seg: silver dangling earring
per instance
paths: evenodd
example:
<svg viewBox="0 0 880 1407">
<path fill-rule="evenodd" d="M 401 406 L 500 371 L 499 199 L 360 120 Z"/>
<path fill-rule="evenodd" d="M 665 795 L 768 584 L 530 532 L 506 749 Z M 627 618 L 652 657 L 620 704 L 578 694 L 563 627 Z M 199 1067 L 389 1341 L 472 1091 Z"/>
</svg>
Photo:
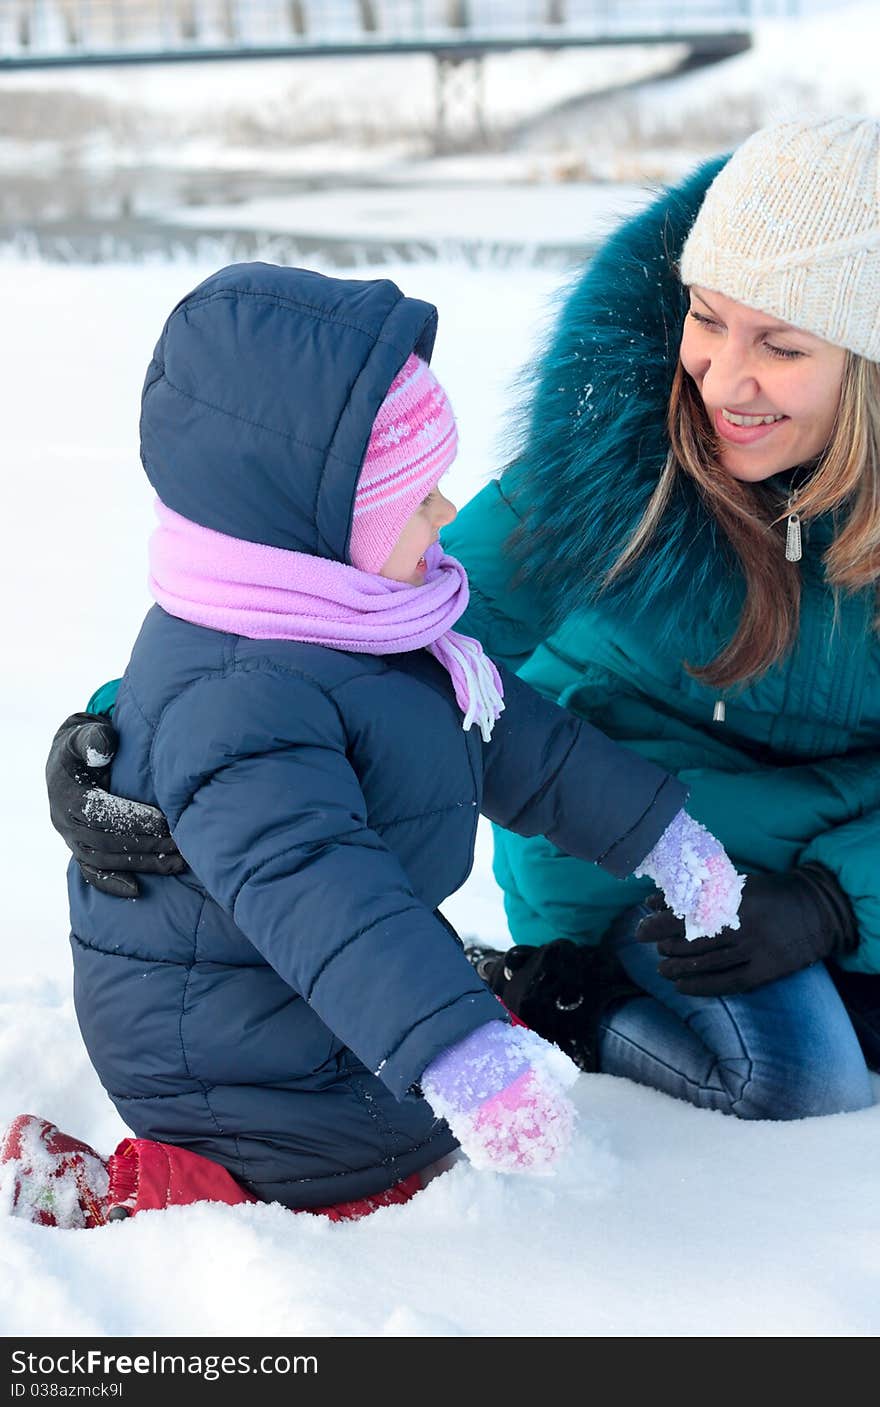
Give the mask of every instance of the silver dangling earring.
<svg viewBox="0 0 880 1407">
<path fill-rule="evenodd" d="M 797 493 L 790 494 L 787 505 L 788 514 L 786 528 L 785 559 L 790 562 L 799 562 L 802 557 L 802 539 L 800 514 L 793 510 Z"/>
</svg>

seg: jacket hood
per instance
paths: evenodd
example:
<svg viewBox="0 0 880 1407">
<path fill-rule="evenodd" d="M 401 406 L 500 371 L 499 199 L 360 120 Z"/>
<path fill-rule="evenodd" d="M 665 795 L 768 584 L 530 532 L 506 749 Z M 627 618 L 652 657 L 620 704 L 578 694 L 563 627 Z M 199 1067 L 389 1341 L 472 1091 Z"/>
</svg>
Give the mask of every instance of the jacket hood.
<svg viewBox="0 0 880 1407">
<path fill-rule="evenodd" d="M 665 419 L 688 300 L 678 275 L 677 259 L 707 189 L 727 157 L 703 164 L 687 181 L 667 192 L 616 231 L 564 295 L 564 306 L 527 395 L 520 453 L 505 471 L 501 485 L 522 523 L 508 544 L 523 579 L 535 581 L 548 605 L 551 626 L 598 599 L 603 578 L 640 521 L 670 449 Z M 723 611 L 741 587 L 741 572 L 734 553 L 688 477 L 681 475 L 657 532 L 647 550 L 602 596 L 603 603 L 632 615 L 664 601 L 669 629 L 674 629 L 676 612 L 698 593 Z"/>
<path fill-rule="evenodd" d="M 375 416 L 397 372 L 412 352 L 430 361 L 438 317 L 433 305 L 404 296 L 391 280 L 342 280 L 305 270 L 255 262 L 231 265 L 210 276 L 177 304 L 166 323 L 145 377 L 140 424 L 142 464 L 160 499 L 177 513 L 208 528 L 249 541 L 346 561 L 355 488 Z"/>
</svg>

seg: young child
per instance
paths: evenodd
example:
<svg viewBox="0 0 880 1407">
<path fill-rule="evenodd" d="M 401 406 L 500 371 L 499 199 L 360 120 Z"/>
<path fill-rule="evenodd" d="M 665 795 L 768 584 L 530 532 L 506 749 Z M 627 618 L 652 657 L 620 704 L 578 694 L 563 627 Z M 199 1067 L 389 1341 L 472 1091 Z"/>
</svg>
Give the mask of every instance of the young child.
<svg viewBox="0 0 880 1407">
<path fill-rule="evenodd" d="M 520 834 L 547 834 L 557 845 L 622 877 L 641 866 L 700 927 L 734 921 L 740 882 L 718 844 L 681 811 L 687 794 L 679 782 L 493 666 L 477 643 L 452 629 L 469 600 L 464 570 L 438 546 L 438 532 L 456 513 L 437 485 L 457 451 L 454 415 L 429 366 L 437 312 L 386 281 L 345 281 L 291 268 L 246 263 L 220 270 L 181 301 L 168 318 L 145 379 L 141 423 L 141 461 L 159 499 L 150 559 L 154 606 L 144 621 L 114 706 L 113 791 L 162 809 L 187 867 L 172 876 L 142 875 L 138 901 L 122 903 L 69 867 L 76 1013 L 94 1068 L 132 1134 L 109 1160 L 33 1115 L 14 1120 L 0 1150 L 0 1172 L 14 1213 L 50 1224 L 83 1227 L 173 1203 L 270 1200 L 339 1218 L 408 1198 L 459 1146 L 479 1166 L 532 1173 L 550 1170 L 571 1138 L 574 1114 L 565 1090 L 577 1070 L 563 1053 L 511 1019 L 475 972 L 437 906 L 469 875 L 479 812 Z"/>
</svg>

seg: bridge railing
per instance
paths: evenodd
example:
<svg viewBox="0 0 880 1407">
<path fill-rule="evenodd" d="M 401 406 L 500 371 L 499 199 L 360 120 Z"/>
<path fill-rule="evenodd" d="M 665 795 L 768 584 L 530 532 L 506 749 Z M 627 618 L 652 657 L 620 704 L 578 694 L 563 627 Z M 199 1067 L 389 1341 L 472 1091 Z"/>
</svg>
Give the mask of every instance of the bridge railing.
<svg viewBox="0 0 880 1407">
<path fill-rule="evenodd" d="M 299 44 L 361 47 L 375 43 L 503 37 L 532 37 L 542 40 L 624 36 L 635 33 L 672 35 L 700 30 L 748 31 L 758 13 L 798 10 L 798 0 L 623 0 L 0 0 L 0 53 L 135 50 L 168 51 L 207 46 L 239 49 L 277 45 L 286 49 Z"/>
</svg>

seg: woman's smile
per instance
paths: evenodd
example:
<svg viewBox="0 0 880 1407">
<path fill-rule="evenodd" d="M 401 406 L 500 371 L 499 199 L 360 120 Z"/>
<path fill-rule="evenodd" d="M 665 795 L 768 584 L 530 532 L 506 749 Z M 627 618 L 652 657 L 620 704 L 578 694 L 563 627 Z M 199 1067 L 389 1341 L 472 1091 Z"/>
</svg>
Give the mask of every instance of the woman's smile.
<svg viewBox="0 0 880 1407">
<path fill-rule="evenodd" d="M 716 430 L 720 437 L 735 445 L 748 445 L 769 435 L 781 424 L 789 419 L 787 415 L 770 413 L 749 414 L 730 411 L 725 407 L 715 412 L 714 420 Z"/>
</svg>

